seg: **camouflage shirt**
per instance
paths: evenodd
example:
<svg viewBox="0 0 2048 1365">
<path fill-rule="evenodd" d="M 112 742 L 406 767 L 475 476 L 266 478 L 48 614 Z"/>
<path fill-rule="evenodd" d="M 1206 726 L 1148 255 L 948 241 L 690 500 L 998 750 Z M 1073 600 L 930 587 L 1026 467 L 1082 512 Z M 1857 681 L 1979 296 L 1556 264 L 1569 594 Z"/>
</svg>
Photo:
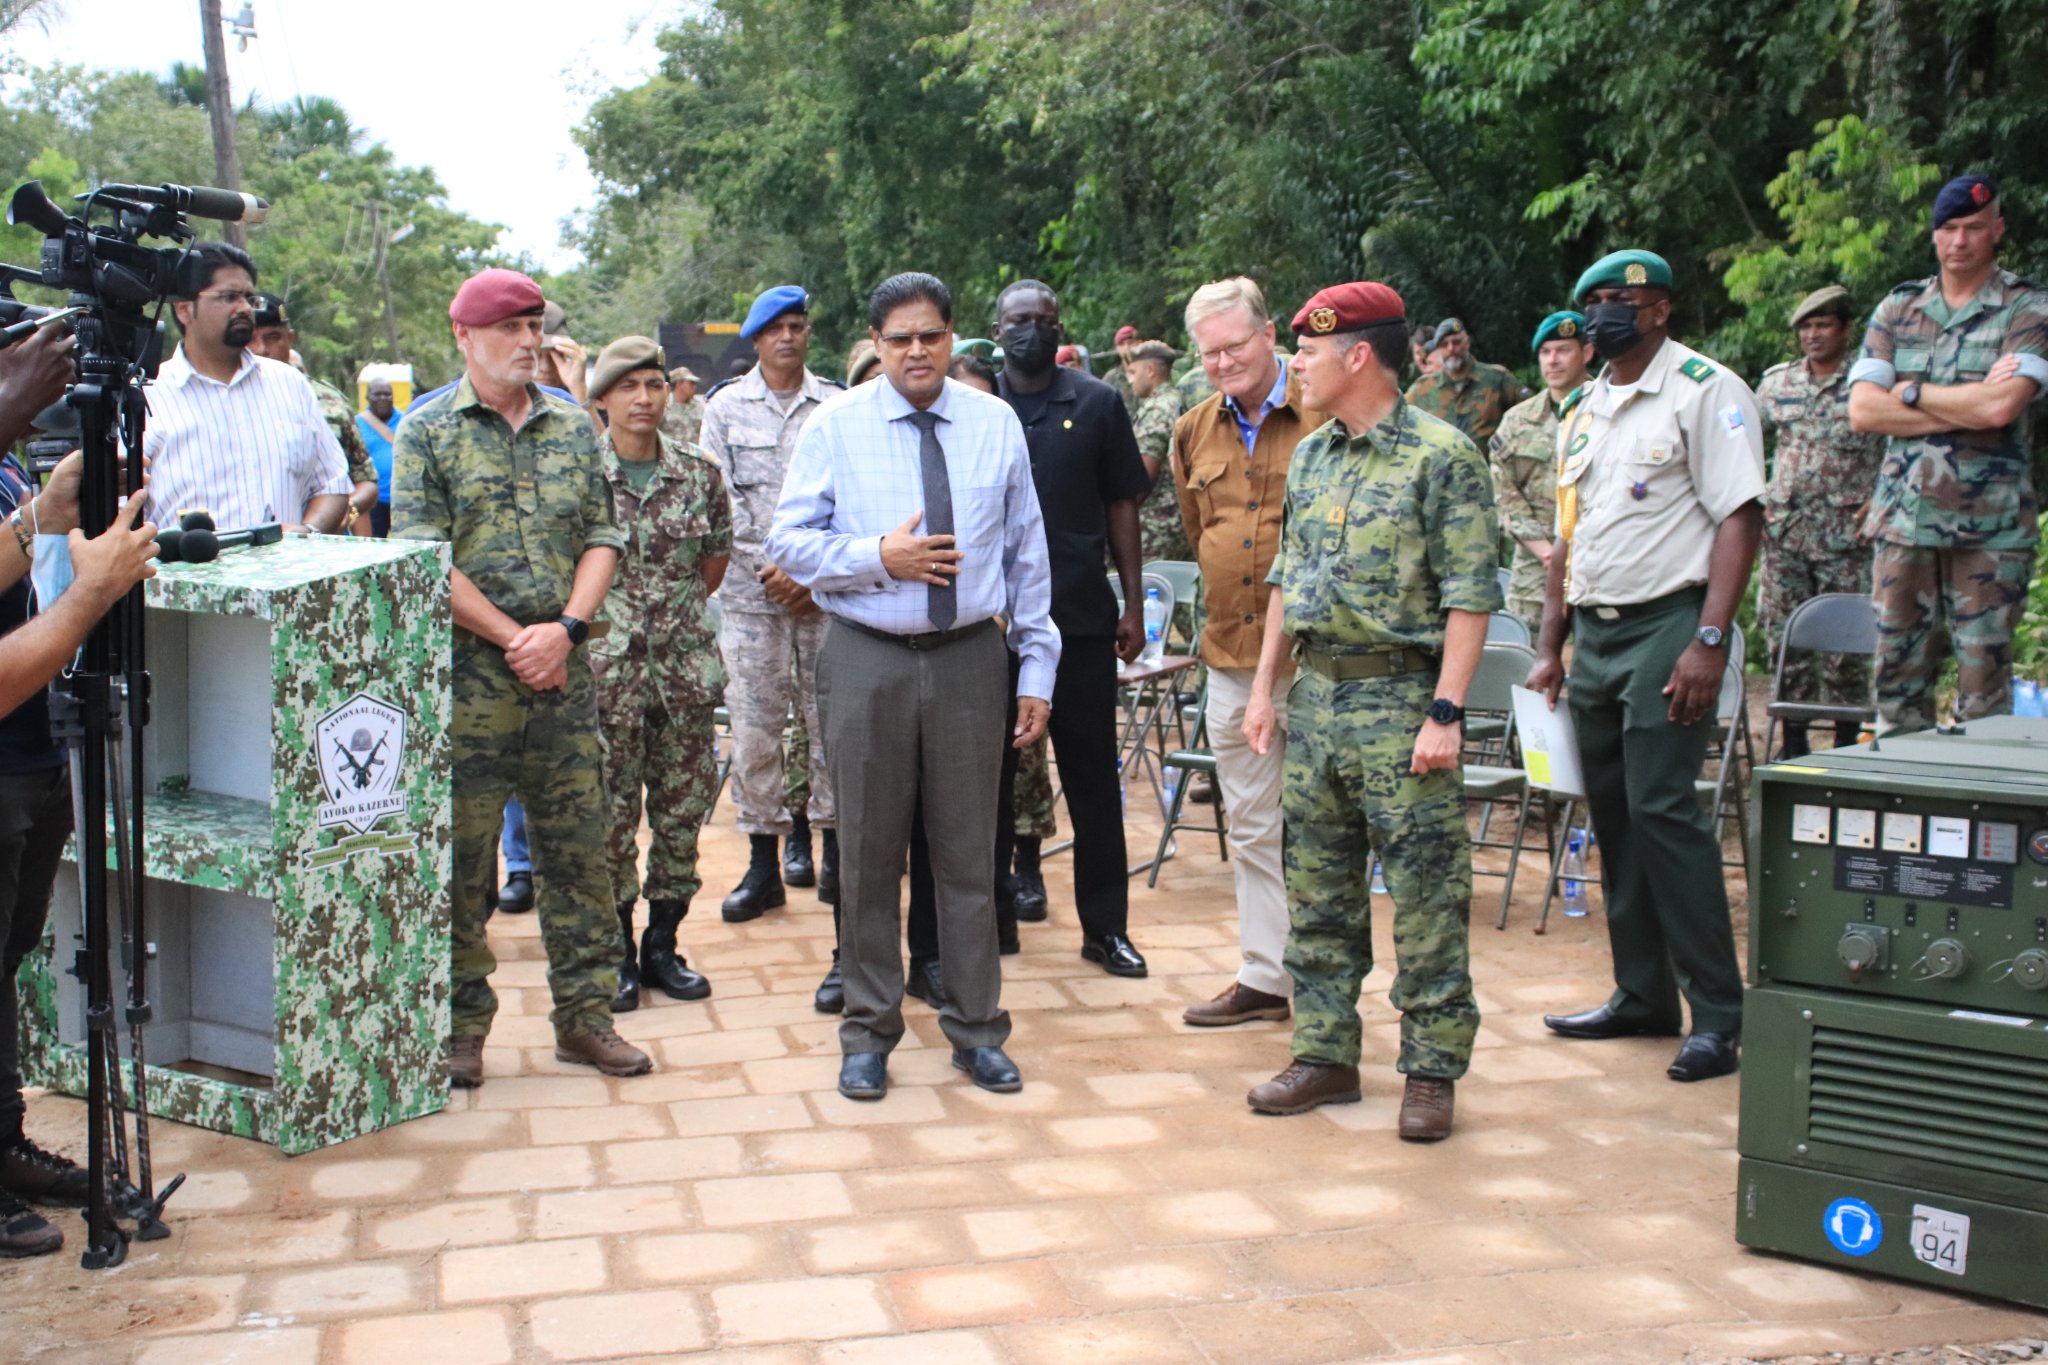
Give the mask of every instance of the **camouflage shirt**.
<svg viewBox="0 0 2048 1365">
<path fill-rule="evenodd" d="M 2026 415 L 2002 429 L 1946 431 L 1922 437 L 1888 437 L 1865 533 L 1895 544 L 2014 549 L 2034 546 L 2038 539 L 2036 492 L 2032 484 Z M 1886 388 L 1909 378 L 1942 385 L 1980 381 L 2001 356 L 2022 352 L 2046 375 L 2040 359 L 2048 354 L 2048 294 L 2010 272 L 1997 269 L 1973 298 L 1954 310 L 1944 300 L 1939 276 L 1903 283 L 1877 306 L 1849 382 L 1875 382 Z"/>
<path fill-rule="evenodd" d="M 1385 421 L 1355 437 L 1335 418 L 1304 438 L 1293 451 L 1286 484 L 1286 517 L 1279 552 L 1266 581 L 1282 586 L 1285 631 L 1329 649 L 1346 650 L 1411 646 L 1441 653 L 1448 610 L 1492 613 L 1504 605 L 1497 573 L 1495 518 L 1487 465 L 1472 442 L 1448 424 L 1399 399 Z"/>
<path fill-rule="evenodd" d="M 693 447 L 681 447 L 663 437 L 652 480 L 644 498 L 635 492 L 607 435 L 602 441 L 603 469 L 627 543 L 602 610 L 612 629 L 606 638 L 590 640 L 591 663 L 602 684 L 611 689 L 637 685 L 644 694 L 658 697 L 673 713 L 692 705 L 716 705 L 722 700 L 726 679 L 710 614 L 703 570 L 706 561 L 730 555 L 732 542 L 731 508 L 716 466 Z"/>
<path fill-rule="evenodd" d="M 1116 390 L 1125 407 L 1127 414 L 1135 423 L 1139 415 L 1141 401 L 1136 396 L 1120 358 L 1100 377 Z"/>
<path fill-rule="evenodd" d="M 1500 526 L 1515 542 L 1552 540 L 1556 523 L 1557 437 L 1561 420 L 1585 393 L 1583 385 L 1557 404 L 1546 390 L 1508 409 L 1489 442 L 1489 454 Z"/>
<path fill-rule="evenodd" d="M 307 377 L 314 392 L 323 418 L 333 431 L 346 459 L 350 481 L 355 484 L 378 483 L 378 475 L 356 421 L 353 407 L 340 391 L 322 381 Z"/>
<path fill-rule="evenodd" d="M 693 394 L 687 403 L 670 402 L 662 421 L 661 434 L 680 446 L 693 447 L 698 446 L 706 402 L 701 394 Z"/>
<path fill-rule="evenodd" d="M 820 403 L 845 387 L 805 370 L 800 389 L 786 411 L 765 382 L 758 364 L 739 380 L 720 386 L 706 401 L 701 433 L 701 450 L 721 469 L 731 498 L 733 535 L 732 562 L 720 596 L 723 610 L 767 615 L 783 610 L 768 600 L 757 574 L 766 562 L 765 546 L 798 436 Z"/>
<path fill-rule="evenodd" d="M 1882 435 L 1856 433 L 1850 425 L 1848 368 L 1845 364 L 1833 375 L 1817 379 L 1804 359 L 1767 369 L 1755 392 L 1766 436 L 1775 443 L 1771 471 L 1763 502 L 1767 521 L 1779 526 L 1796 521 L 1810 522 L 1827 548 L 1847 549 L 1856 546 L 1856 513 L 1872 496 L 1885 449 Z"/>
<path fill-rule="evenodd" d="M 1156 463 L 1158 471 L 1151 492 L 1140 507 L 1141 559 L 1192 560 L 1175 486 L 1170 457 L 1175 424 L 1183 411 L 1179 393 L 1170 385 L 1163 384 L 1145 399 L 1139 400 L 1133 429 L 1141 455 Z"/>
<path fill-rule="evenodd" d="M 394 458 L 392 536 L 452 542 L 454 568 L 466 575 L 492 604 L 522 624 L 555 620 L 566 608 L 578 562 L 591 547 L 625 548 L 625 538 L 617 526 L 591 420 L 580 407 L 527 386 L 532 409 L 516 434 L 499 413 L 482 402 L 466 375 L 451 389 L 410 410 L 398 430 Z"/>
<path fill-rule="evenodd" d="M 1474 360 L 1463 380 L 1453 380 L 1442 370 L 1422 376 L 1406 392 L 1406 402 L 1450 423 L 1483 447 L 1489 442 L 1508 409 L 1529 396 L 1529 391 L 1511 372 L 1502 367 Z"/>
</svg>

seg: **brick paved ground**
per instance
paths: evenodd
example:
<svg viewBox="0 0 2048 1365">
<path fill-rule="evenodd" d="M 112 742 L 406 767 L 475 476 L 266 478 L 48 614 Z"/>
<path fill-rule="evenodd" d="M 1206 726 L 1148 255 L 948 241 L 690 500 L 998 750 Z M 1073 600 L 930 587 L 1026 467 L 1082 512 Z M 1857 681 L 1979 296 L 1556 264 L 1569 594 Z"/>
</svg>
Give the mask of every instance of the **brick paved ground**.
<svg viewBox="0 0 2048 1365">
<path fill-rule="evenodd" d="M 1540 1014 L 1601 999 L 1608 979 L 1600 920 L 1560 921 L 1538 938 L 1523 907 L 1506 933 L 1474 928 L 1475 974 L 1486 1019 L 1453 1140 L 1435 1148 L 1401 1144 L 1391 1133 L 1399 1089 L 1384 967 L 1370 979 L 1366 1101 L 1287 1120 L 1251 1115 L 1242 1092 L 1285 1064 L 1284 1026 L 1201 1032 L 1180 1025 L 1180 1007 L 1221 987 L 1237 960 L 1229 869 L 1195 836 L 1154 891 L 1134 891 L 1134 936 L 1152 961 L 1150 980 L 1115 981 L 1079 960 L 1065 858 L 1048 861 L 1055 914 L 1005 966 L 1024 1092 L 989 1096 L 954 1073 L 932 1014 L 915 1001 L 886 1102 L 855 1106 L 837 1097 L 834 1026 L 809 1006 L 829 951 L 830 915 L 807 891 L 754 925 L 723 926 L 715 902 L 744 866 L 745 846 L 725 809 L 704 840 L 709 902 L 685 926 L 685 950 L 716 984 L 709 1003 L 660 1002 L 621 1022 L 626 1035 L 657 1051 L 659 1074 L 618 1082 L 553 1061 L 539 939 L 531 916 L 494 925 L 504 1007 L 485 1057 L 490 1081 L 443 1114 L 303 1158 L 170 1124 L 158 1128 L 159 1169 L 191 1172 L 171 1211 L 176 1233 L 109 1274 L 80 1271 L 73 1242 L 61 1256 L 0 1267 L 0 1358 L 120 1365 L 342 1365 L 699 1357 L 763 1365 L 791 1362 L 1281 1362 L 1357 1360 L 1596 1365 L 1851 1352 L 2048 1335 L 2048 1319 L 1997 1305 L 1745 1252 L 1732 1241 L 1736 1081 L 1679 1087 L 1663 1079 L 1670 1043 L 1571 1044 L 1547 1037 Z M 30 1105 L 32 1133 L 76 1154 L 80 1106 L 45 1095 Z"/>
</svg>

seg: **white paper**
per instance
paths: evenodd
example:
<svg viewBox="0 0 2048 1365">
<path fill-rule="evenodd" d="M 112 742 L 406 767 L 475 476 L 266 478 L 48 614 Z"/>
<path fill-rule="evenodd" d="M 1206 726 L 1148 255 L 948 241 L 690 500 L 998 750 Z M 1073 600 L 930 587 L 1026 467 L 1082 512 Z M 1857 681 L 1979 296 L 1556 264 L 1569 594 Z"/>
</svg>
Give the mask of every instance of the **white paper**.
<svg viewBox="0 0 2048 1365">
<path fill-rule="evenodd" d="M 1531 785 L 1571 798 L 1584 799 L 1585 787 L 1576 737 L 1568 706 L 1561 701 L 1557 709 L 1551 709 L 1542 694 L 1514 685 L 1511 692 L 1516 728 L 1520 741 L 1524 771 Z"/>
</svg>

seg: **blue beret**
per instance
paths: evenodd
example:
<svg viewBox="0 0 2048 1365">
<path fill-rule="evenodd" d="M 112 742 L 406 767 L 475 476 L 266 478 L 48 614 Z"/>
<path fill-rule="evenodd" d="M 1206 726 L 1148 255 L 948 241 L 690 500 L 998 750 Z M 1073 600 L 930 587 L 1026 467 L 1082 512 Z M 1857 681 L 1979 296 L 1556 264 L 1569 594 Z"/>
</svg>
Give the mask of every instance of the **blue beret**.
<svg viewBox="0 0 2048 1365">
<path fill-rule="evenodd" d="M 792 285 L 771 287 L 759 295 L 751 306 L 739 333 L 742 340 L 750 340 L 771 322 L 788 312 L 808 312 L 808 295 L 802 288 Z"/>
<path fill-rule="evenodd" d="M 1541 321 L 1532 338 L 1531 345 L 1532 353 L 1538 352 L 1547 340 L 1557 339 L 1585 341 L 1586 320 L 1581 313 L 1570 310 L 1560 310 L 1549 315 Z"/>
<path fill-rule="evenodd" d="M 1932 213 L 1932 227 L 1938 229 L 1951 219 L 1976 213 L 1994 202 L 1998 196 L 1997 184 L 1989 177 L 1979 174 L 1969 174 L 1952 179 L 1938 193 Z"/>
<path fill-rule="evenodd" d="M 1574 302 L 1582 301 L 1587 293 L 1596 288 L 1656 287 L 1669 290 L 1672 284 L 1672 274 L 1668 263 L 1659 255 L 1639 248 L 1612 252 L 1593 264 L 1580 276 L 1573 289 L 1571 297 Z"/>
</svg>

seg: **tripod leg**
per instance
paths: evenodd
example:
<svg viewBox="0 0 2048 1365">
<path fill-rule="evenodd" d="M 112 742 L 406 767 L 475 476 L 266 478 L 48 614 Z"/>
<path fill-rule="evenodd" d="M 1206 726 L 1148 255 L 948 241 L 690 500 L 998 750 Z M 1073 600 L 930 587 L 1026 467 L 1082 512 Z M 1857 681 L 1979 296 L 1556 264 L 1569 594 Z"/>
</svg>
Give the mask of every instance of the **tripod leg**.
<svg viewBox="0 0 2048 1365">
<path fill-rule="evenodd" d="M 160 1240 L 170 1233 L 160 1219 L 162 1202 L 154 1192 L 143 1028 L 150 1014 L 145 987 L 150 946 L 144 939 L 143 918 L 144 873 L 139 848 L 139 825 L 130 823 L 129 792 L 118 744 L 109 745 L 110 807 L 114 813 L 120 891 L 119 900 L 123 957 L 129 983 L 128 1016 L 135 1133 L 135 1164 L 131 1175 L 124 1149 L 119 1154 L 124 1209 L 136 1222 L 135 1237 L 139 1240 Z M 114 1094 L 120 1093 L 117 1057 Z M 139 822 L 139 808 L 132 813 Z"/>
</svg>

